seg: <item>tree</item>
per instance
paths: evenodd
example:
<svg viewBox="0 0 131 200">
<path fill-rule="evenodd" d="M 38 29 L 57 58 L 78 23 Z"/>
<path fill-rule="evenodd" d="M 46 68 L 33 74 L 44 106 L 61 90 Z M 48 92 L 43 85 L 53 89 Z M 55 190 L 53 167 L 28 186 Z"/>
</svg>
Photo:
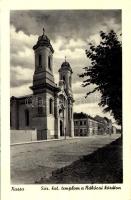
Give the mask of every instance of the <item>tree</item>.
<svg viewBox="0 0 131 200">
<path fill-rule="evenodd" d="M 89 43 L 89 50 L 86 50 L 86 54 L 88 58 L 89 58 L 91 62 L 91 66 L 83 68 L 84 69 L 84 73 L 80 74 L 79 76 L 83 78 L 84 78 L 84 80 L 82 86 L 85 87 L 91 84 L 95 85 L 94 89 L 86 94 L 86 97 L 92 93 L 96 92 L 94 91 L 99 91 L 101 94 L 101 99 L 98 105 L 103 107 L 103 111 L 106 112 L 111 112 L 115 119 L 118 124 L 121 125 L 122 123 L 122 46 L 121 41 L 119 41 L 116 33 L 112 30 L 108 33 L 106 33 L 102 31 L 100 33 L 101 40 L 99 45 L 96 46 L 91 43 Z"/>
</svg>

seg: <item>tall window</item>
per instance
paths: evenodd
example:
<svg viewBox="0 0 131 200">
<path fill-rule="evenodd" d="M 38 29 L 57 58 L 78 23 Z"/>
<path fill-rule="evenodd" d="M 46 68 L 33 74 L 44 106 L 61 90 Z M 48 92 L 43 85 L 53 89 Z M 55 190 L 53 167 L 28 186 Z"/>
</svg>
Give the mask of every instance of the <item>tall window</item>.
<svg viewBox="0 0 131 200">
<path fill-rule="evenodd" d="M 25 113 L 25 125 L 28 126 L 29 126 L 29 112 L 26 108 Z"/>
<path fill-rule="evenodd" d="M 41 97 L 38 97 L 38 114 L 41 114 L 39 115 L 43 114 L 43 101 Z"/>
<path fill-rule="evenodd" d="M 49 113 L 52 114 L 53 114 L 53 101 L 50 97 L 49 102 Z"/>
<path fill-rule="evenodd" d="M 39 55 L 39 66 L 43 65 L 42 64 L 42 57 L 40 53 Z"/>
<path fill-rule="evenodd" d="M 71 75 L 69 78 L 69 84 L 71 88 Z"/>
<path fill-rule="evenodd" d="M 51 57 L 49 55 L 48 60 L 48 67 L 50 71 L 51 69 Z"/>
<path fill-rule="evenodd" d="M 83 121 L 84 125 L 86 125 L 86 121 Z"/>
<path fill-rule="evenodd" d="M 72 107 L 71 109 L 71 119 L 72 117 Z"/>
<path fill-rule="evenodd" d="M 78 125 L 78 121 L 75 121 L 75 124 Z"/>
<path fill-rule="evenodd" d="M 12 127 L 12 116 L 10 111 L 10 127 Z"/>
<path fill-rule="evenodd" d="M 70 120 L 70 108 L 68 108 L 68 120 Z"/>
</svg>

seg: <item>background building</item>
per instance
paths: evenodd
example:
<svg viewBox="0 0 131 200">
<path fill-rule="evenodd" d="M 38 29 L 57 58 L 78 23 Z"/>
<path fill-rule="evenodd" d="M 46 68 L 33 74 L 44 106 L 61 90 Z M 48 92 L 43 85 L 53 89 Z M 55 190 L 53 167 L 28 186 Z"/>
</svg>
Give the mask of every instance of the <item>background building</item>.
<svg viewBox="0 0 131 200">
<path fill-rule="evenodd" d="M 114 133 L 112 131 L 112 124 L 111 120 L 110 120 L 107 118 L 103 118 L 99 116 L 94 117 L 94 118 L 86 114 L 81 112 L 82 113 L 74 113 L 74 135 L 77 136 L 83 136 L 100 135 L 110 134 Z"/>
<path fill-rule="evenodd" d="M 83 113 L 74 113 L 74 135 L 77 136 L 88 136 L 89 132 L 88 131 L 88 122 L 87 115 Z"/>
</svg>

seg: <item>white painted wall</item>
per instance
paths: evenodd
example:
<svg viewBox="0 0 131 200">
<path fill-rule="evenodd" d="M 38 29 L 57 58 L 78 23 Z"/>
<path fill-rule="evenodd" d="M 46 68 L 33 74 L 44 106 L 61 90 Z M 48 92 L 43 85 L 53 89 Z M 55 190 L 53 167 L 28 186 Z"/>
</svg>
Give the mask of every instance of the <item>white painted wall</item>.
<svg viewBox="0 0 131 200">
<path fill-rule="evenodd" d="M 10 133 L 10 142 L 11 144 L 16 143 L 29 142 L 38 140 L 37 139 L 37 131 L 35 130 L 11 130 Z"/>
</svg>

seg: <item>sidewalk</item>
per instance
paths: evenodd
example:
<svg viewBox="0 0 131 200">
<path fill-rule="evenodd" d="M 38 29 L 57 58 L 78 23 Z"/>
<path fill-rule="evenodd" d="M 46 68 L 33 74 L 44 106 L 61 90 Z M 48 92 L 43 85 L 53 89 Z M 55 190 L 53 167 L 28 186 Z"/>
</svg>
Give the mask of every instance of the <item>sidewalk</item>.
<svg viewBox="0 0 131 200">
<path fill-rule="evenodd" d="M 57 141 L 66 140 L 70 140 L 80 138 L 91 138 L 102 136 L 105 137 L 110 137 L 108 136 L 110 135 L 93 135 L 91 136 L 84 136 L 86 137 L 81 136 L 81 137 L 80 136 L 74 137 L 76 136 L 72 137 L 68 137 L 64 138 L 66 137 L 56 139 L 52 139 L 42 140 L 38 140 L 34 141 L 24 142 L 14 143 L 10 144 L 10 146 L 19 145 L 27 144 L 38 143 L 46 142 Z M 113 134 L 111 135 L 109 136 L 114 137 L 116 134 Z"/>
</svg>

